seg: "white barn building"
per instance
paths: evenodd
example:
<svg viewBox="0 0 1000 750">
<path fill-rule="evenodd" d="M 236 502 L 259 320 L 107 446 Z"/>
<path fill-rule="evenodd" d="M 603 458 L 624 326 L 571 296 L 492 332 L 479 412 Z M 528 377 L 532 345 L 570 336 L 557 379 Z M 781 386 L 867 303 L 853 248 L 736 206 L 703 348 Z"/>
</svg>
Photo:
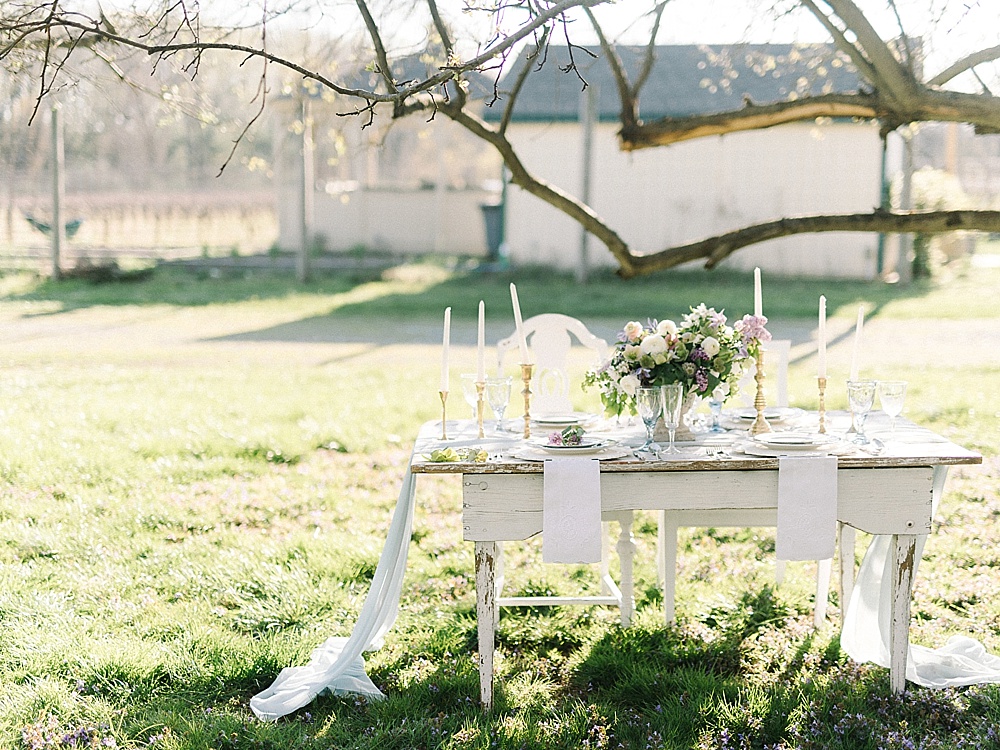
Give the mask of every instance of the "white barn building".
<svg viewBox="0 0 1000 750">
<path fill-rule="evenodd" d="M 777 126 L 771 129 L 699 139 L 628 153 L 618 149 L 620 105 L 610 68 L 599 48 L 594 59 L 578 51 L 574 56 L 580 72 L 594 92 L 590 162 L 589 204 L 636 252 L 650 252 L 781 217 L 817 213 L 868 212 L 880 204 L 885 174 L 883 149 L 877 123 L 831 120 Z M 740 107 L 745 99 L 761 105 L 808 93 L 856 91 L 860 82 L 846 58 L 828 45 L 787 45 L 657 46 L 656 62 L 640 98 L 640 117 L 647 122 L 662 117 L 726 111 Z M 551 48 L 545 66 L 529 75 L 516 103 L 508 134 L 529 171 L 575 195 L 584 194 L 586 117 L 580 78 L 559 68 L 567 62 L 565 48 Z M 780 238 L 735 252 L 723 265 L 743 269 L 755 267 L 787 275 L 874 278 L 882 268 L 880 235 L 868 233 L 823 233 Z M 505 204 L 507 252 L 514 264 L 537 263 L 573 270 L 581 263 L 581 230 L 577 224 L 552 207 L 515 186 L 508 187 Z M 588 266 L 614 266 L 613 258 L 600 242 L 589 240 Z M 626 68 L 634 76 L 644 48 L 618 48 Z M 487 119 L 499 119 L 500 106 L 486 112 Z"/>
</svg>

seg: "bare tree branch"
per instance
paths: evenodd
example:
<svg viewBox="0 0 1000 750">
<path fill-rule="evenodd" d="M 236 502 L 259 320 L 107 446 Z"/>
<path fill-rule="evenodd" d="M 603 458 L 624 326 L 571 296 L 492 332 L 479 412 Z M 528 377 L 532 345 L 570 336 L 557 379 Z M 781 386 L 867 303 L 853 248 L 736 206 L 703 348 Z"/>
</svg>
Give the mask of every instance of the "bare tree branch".
<svg viewBox="0 0 1000 750">
<path fill-rule="evenodd" d="M 882 117 L 880 101 L 876 96 L 867 94 L 830 94 L 765 105 L 749 103 L 742 109 L 728 112 L 661 119 L 636 125 L 629 129 L 623 128 L 619 133 L 622 148 L 629 151 L 670 144 L 701 137 L 768 128 L 783 124 L 822 117 L 855 117 L 869 119 Z"/>
<path fill-rule="evenodd" d="M 864 14 L 852 0 L 823 0 L 858 39 L 858 43 L 873 67 L 878 80 L 871 83 L 879 84 L 881 94 L 900 103 L 910 102 L 917 93 L 918 85 L 910 71 L 901 64 L 875 30 Z"/>
<path fill-rule="evenodd" d="M 1000 44 L 993 47 L 981 50 L 971 54 L 959 60 L 927 81 L 927 85 L 935 87 L 943 85 L 962 73 L 984 63 L 1000 59 Z"/>
<path fill-rule="evenodd" d="M 748 227 L 686 245 L 671 248 L 651 254 L 631 256 L 631 268 L 621 268 L 620 275 L 627 278 L 672 268 L 691 261 L 706 259 L 705 268 L 712 268 L 740 248 L 765 241 L 798 234 L 836 231 L 840 232 L 941 233 L 962 230 L 1000 231 L 1000 211 L 954 211 L 892 213 L 881 211 L 865 214 L 823 215 L 787 218 Z"/>
<path fill-rule="evenodd" d="M 551 27 L 546 27 L 537 43 L 534 51 L 525 57 L 525 64 L 516 77 L 514 85 L 509 92 L 507 101 L 498 127 L 498 135 L 505 137 L 513 112 L 517 98 L 528 76 L 536 66 L 536 61 L 547 46 Z"/>
<path fill-rule="evenodd" d="M 849 56 L 852 62 L 863 77 L 874 84 L 879 80 L 877 73 L 871 64 L 857 46 L 848 40 L 843 30 L 834 23 L 825 12 L 820 9 L 812 0 L 801 0 L 802 5 L 808 9 L 814 15 L 833 37 L 835 43 L 839 49 Z"/>
</svg>

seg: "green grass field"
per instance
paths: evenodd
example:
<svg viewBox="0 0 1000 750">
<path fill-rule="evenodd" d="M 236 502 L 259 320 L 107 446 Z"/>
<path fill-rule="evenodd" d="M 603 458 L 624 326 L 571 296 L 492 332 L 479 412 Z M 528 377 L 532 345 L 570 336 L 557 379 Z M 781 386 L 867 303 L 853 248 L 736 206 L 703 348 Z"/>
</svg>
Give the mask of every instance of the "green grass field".
<svg viewBox="0 0 1000 750">
<path fill-rule="evenodd" d="M 0 747 L 31 750 L 105 747 L 182 749 L 389 748 L 999 748 L 1000 690 L 991 686 L 889 695 L 887 670 L 853 664 L 839 651 L 836 597 L 827 628 L 811 630 L 813 566 L 793 564 L 783 587 L 773 589 L 773 529 L 685 530 L 680 548 L 679 625 L 663 627 L 655 573 L 653 516 L 638 518 L 636 626 L 623 631 L 613 610 L 574 608 L 504 611 L 498 637 L 498 706 L 490 715 L 478 709 L 472 546 L 461 541 L 460 489 L 455 478 L 421 478 L 400 618 L 382 650 L 369 655 L 369 672 L 388 700 L 323 697 L 287 719 L 268 725 L 251 716 L 248 699 L 329 636 L 348 634 L 369 586 L 418 424 L 437 416 L 440 311 L 449 304 L 468 329 L 480 296 L 491 310 L 509 311 L 508 281 L 517 280 L 525 316 L 545 311 L 619 320 L 679 314 L 700 300 L 741 313 L 751 302 L 750 276 L 695 273 L 634 282 L 602 279 L 583 289 L 557 274 L 460 275 L 422 265 L 393 271 L 385 279 L 330 277 L 300 288 L 287 278 L 259 276 L 212 279 L 160 272 L 147 282 L 100 286 L 43 283 L 20 275 L 0 282 Z M 984 466 L 954 471 L 917 579 L 911 639 L 932 646 L 954 633 L 972 634 L 1000 652 L 1000 546 L 997 448 L 1000 444 L 1000 366 L 975 345 L 996 323 L 997 270 L 907 288 L 765 279 L 765 312 L 777 319 L 812 319 L 820 292 L 847 326 L 860 302 L 892 332 L 926 331 L 926 347 L 906 360 L 880 356 L 889 340 L 871 342 L 870 374 L 910 380 L 906 416 L 985 453 Z M 538 540 L 508 549 L 508 586 L 525 593 L 597 588 L 593 568 L 540 565 Z M 801 405 L 810 406 L 812 359 L 792 364 L 792 390 Z M 968 320 L 968 336 L 934 336 L 941 319 Z M 473 364 L 472 347 L 455 346 L 454 373 Z M 579 393 L 580 406 L 594 407 L 595 395 Z"/>
</svg>

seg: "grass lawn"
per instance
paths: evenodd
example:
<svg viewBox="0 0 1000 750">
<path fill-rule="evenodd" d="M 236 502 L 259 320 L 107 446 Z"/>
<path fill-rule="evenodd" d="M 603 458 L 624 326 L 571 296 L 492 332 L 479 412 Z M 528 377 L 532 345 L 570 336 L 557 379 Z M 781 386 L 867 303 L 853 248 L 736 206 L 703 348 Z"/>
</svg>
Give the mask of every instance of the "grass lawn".
<svg viewBox="0 0 1000 750">
<path fill-rule="evenodd" d="M 460 275 L 427 266 L 398 269 L 384 279 L 329 277 L 299 289 L 288 278 L 259 276 L 207 279 L 165 272 L 135 285 L 42 284 L 28 277 L 0 278 L 0 747 L 30 750 L 103 747 L 183 749 L 388 748 L 999 748 L 1000 689 L 991 686 L 889 695 L 887 669 L 852 664 L 839 650 L 836 605 L 827 628 L 811 630 L 813 565 L 792 565 L 780 590 L 773 583 L 773 529 L 686 530 L 681 539 L 677 627 L 664 628 L 655 581 L 655 519 L 639 516 L 636 627 L 622 630 L 613 611 L 576 608 L 504 611 L 498 637 L 498 706 L 490 715 L 479 710 L 472 547 L 461 539 L 458 480 L 421 477 L 400 616 L 383 649 L 368 656 L 369 672 L 388 700 L 325 696 L 289 718 L 268 725 L 253 718 L 247 702 L 286 666 L 302 663 L 327 636 L 349 634 L 372 577 L 418 424 L 437 415 L 440 310 L 452 304 L 457 320 L 470 323 L 480 296 L 491 310 L 509 310 L 507 283 L 517 281 L 525 316 L 556 310 L 586 318 L 674 317 L 701 300 L 740 313 L 752 303 L 749 275 L 684 274 L 634 282 L 602 279 L 582 289 L 556 274 Z M 893 331 L 927 330 L 926 349 L 905 360 L 878 356 L 889 341 L 871 342 L 870 375 L 910 380 L 906 416 L 985 453 L 985 466 L 954 471 L 917 578 L 911 639 L 933 647 L 955 632 L 973 635 L 1000 652 L 1000 545 L 997 448 L 1000 444 L 1000 365 L 964 354 L 995 322 L 998 270 L 983 270 L 905 289 L 865 284 L 765 279 L 765 312 L 777 319 L 812 319 L 820 292 L 846 323 L 861 302 Z M 592 567 L 540 566 L 538 540 L 508 550 L 508 586 L 524 593 L 596 588 Z M 790 385 L 802 405 L 810 405 L 812 360 L 793 363 Z M 936 320 L 969 318 L 968 337 L 934 338 Z M 472 347 L 455 347 L 454 373 L 473 364 Z M 579 406 L 594 407 L 597 396 L 580 393 Z"/>
</svg>

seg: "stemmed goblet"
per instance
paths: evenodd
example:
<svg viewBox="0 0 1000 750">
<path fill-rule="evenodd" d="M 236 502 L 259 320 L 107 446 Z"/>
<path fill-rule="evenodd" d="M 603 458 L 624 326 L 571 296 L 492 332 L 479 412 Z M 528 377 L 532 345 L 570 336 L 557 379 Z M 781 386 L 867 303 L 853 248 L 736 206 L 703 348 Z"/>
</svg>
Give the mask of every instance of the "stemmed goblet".
<svg viewBox="0 0 1000 750">
<path fill-rule="evenodd" d="M 877 392 L 882 410 L 890 417 L 890 434 L 894 435 L 896 418 L 902 413 L 907 385 L 907 381 L 881 381 L 877 381 Z"/>
<path fill-rule="evenodd" d="M 510 376 L 497 376 L 486 378 L 486 398 L 496 417 L 495 434 L 499 435 L 504 432 L 503 427 L 504 415 L 510 399 L 512 379 Z"/>
<path fill-rule="evenodd" d="M 472 418 L 474 421 L 478 419 L 478 392 L 476 387 L 477 375 L 470 373 L 463 373 L 461 376 L 463 395 L 472 412 Z"/>
<path fill-rule="evenodd" d="M 847 381 L 848 400 L 856 432 L 854 442 L 863 445 L 869 442 L 864 430 L 864 426 L 868 415 L 873 406 L 876 390 L 876 382 L 871 380 Z"/>
<path fill-rule="evenodd" d="M 668 448 L 663 452 L 672 454 L 681 453 L 675 445 L 675 433 L 680 424 L 682 406 L 684 399 L 684 384 L 676 383 L 661 386 L 663 405 L 664 422 L 668 432 L 669 440 Z"/>
<path fill-rule="evenodd" d="M 660 446 L 653 441 L 653 433 L 657 422 L 663 410 L 663 401 L 660 387 L 640 387 L 636 394 L 636 405 L 637 411 L 646 428 L 646 442 L 639 448 L 639 452 L 656 453 L 660 450 Z"/>
</svg>

